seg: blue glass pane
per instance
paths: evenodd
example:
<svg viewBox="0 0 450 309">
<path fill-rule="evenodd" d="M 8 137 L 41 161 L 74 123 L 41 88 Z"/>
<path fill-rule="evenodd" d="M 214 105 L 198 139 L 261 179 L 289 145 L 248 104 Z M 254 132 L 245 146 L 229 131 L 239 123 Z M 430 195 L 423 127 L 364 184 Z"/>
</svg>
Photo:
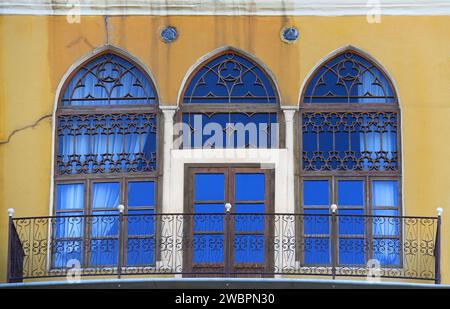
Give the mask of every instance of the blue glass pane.
<svg viewBox="0 0 450 309">
<path fill-rule="evenodd" d="M 58 238 L 74 238 L 81 237 L 82 235 L 84 224 L 84 217 L 75 217 L 84 214 L 81 212 L 71 212 L 69 213 L 58 213 L 59 217 L 54 219 L 54 228 L 56 232 L 55 235 Z"/>
<path fill-rule="evenodd" d="M 374 215 L 379 217 L 373 217 L 373 234 L 376 236 L 399 236 L 399 231 L 401 227 L 401 222 L 402 222 L 400 218 L 392 217 L 381 217 L 384 216 L 398 216 L 398 210 L 374 210 Z"/>
<path fill-rule="evenodd" d="M 224 174 L 213 174 L 199 173 L 195 174 L 194 193 L 195 197 L 194 197 L 196 201 L 208 200 L 215 201 L 224 201 L 224 190 L 225 186 L 224 179 Z M 223 213 L 223 207 L 221 211 Z"/>
<path fill-rule="evenodd" d="M 154 225 L 155 219 L 154 215 L 154 210 L 129 210 L 128 213 L 131 216 L 126 216 L 128 232 L 128 236 L 135 235 L 154 235 Z"/>
<path fill-rule="evenodd" d="M 304 256 L 304 264 L 330 264 L 330 242 L 329 238 L 317 238 L 309 237 L 305 239 Z"/>
<path fill-rule="evenodd" d="M 194 211 L 196 214 L 194 217 L 194 231 L 223 231 L 224 225 L 224 204 L 194 204 Z M 201 213 L 205 215 L 197 215 Z"/>
<path fill-rule="evenodd" d="M 400 266 L 400 241 L 397 239 L 389 239 L 373 239 L 373 253 L 374 259 L 378 260 L 382 266 Z"/>
<path fill-rule="evenodd" d="M 155 196 L 155 183 L 152 181 L 141 181 L 137 182 L 128 182 L 128 206 L 154 206 Z"/>
<path fill-rule="evenodd" d="M 56 240 L 52 249 L 53 257 L 52 255 L 53 263 L 53 267 L 58 268 L 74 267 L 74 265 L 68 265 L 68 262 L 73 259 L 79 261 L 80 266 L 82 262 L 82 240 Z"/>
<path fill-rule="evenodd" d="M 304 103 L 392 103 L 396 101 L 393 90 L 385 73 L 379 70 L 373 63 L 357 54 L 352 51 L 346 51 L 327 61 L 317 70 L 310 80 L 306 87 L 304 99 Z"/>
<path fill-rule="evenodd" d="M 338 205 L 341 206 L 345 205 L 348 206 L 364 206 L 364 182 L 359 180 L 338 180 Z"/>
<path fill-rule="evenodd" d="M 303 139 L 302 168 L 307 171 L 321 171 L 340 170 L 345 171 L 354 170 L 375 171 L 398 170 L 398 158 L 396 138 L 398 125 L 396 112 L 302 112 L 302 135 Z"/>
<path fill-rule="evenodd" d="M 303 205 L 306 206 L 315 206 L 313 205 L 329 206 L 329 194 L 328 190 L 329 190 L 328 180 L 305 180 L 303 183 Z"/>
<path fill-rule="evenodd" d="M 229 51 L 210 60 L 198 69 L 188 85 L 184 94 L 183 103 L 277 103 L 276 93 L 271 81 L 263 70 L 255 62 L 232 51 Z"/>
<path fill-rule="evenodd" d="M 265 219 L 265 215 L 261 215 L 249 214 L 252 213 L 264 213 L 264 204 L 236 204 L 235 213 L 239 213 L 234 216 L 234 225 L 235 231 L 248 231 L 246 232 L 263 231 L 264 229 Z"/>
<path fill-rule="evenodd" d="M 93 211 L 93 217 L 89 219 L 92 225 L 91 228 L 91 234 L 93 237 L 114 236 L 118 234 L 119 218 L 116 211 Z"/>
<path fill-rule="evenodd" d="M 235 235 L 234 240 L 234 263 L 263 263 L 265 260 L 264 255 L 265 243 L 264 235 Z"/>
<path fill-rule="evenodd" d="M 95 240 L 90 241 L 91 248 L 90 246 L 91 253 L 90 264 L 94 266 L 99 265 L 108 266 L 117 265 L 118 249 L 118 243 L 117 239 L 99 239 Z"/>
<path fill-rule="evenodd" d="M 62 100 L 63 106 L 102 105 L 135 104 L 151 104 L 156 102 L 156 96 L 151 83 L 145 74 L 137 67 L 118 55 L 107 53 L 97 57 L 80 67 L 71 79 L 65 90 Z"/>
<path fill-rule="evenodd" d="M 368 219 L 364 217 L 359 215 L 364 215 L 364 209 L 339 209 L 338 211 L 339 217 L 338 215 L 339 233 L 341 235 L 361 235 L 365 234 L 365 224 Z M 357 215 L 359 216 L 350 216 L 352 215 Z"/>
<path fill-rule="evenodd" d="M 304 227 L 303 227 L 305 235 L 327 235 L 329 232 L 329 213 L 328 209 L 304 209 L 305 216 L 303 217 Z M 315 214 L 319 216 L 313 216 L 310 214 Z"/>
<path fill-rule="evenodd" d="M 356 265 L 365 264 L 365 243 L 364 239 L 356 238 L 340 238 L 338 247 L 339 255 L 339 264 L 344 265 Z"/>
<path fill-rule="evenodd" d="M 93 192 L 93 199 L 92 206 L 94 209 L 99 208 L 113 208 L 117 209 L 119 202 L 120 184 L 117 182 L 105 182 L 103 183 L 94 183 L 92 188 Z"/>
<path fill-rule="evenodd" d="M 126 264 L 131 266 L 142 265 L 153 265 L 155 262 L 155 241 L 154 237 L 149 237 L 147 238 L 132 238 L 127 240 L 127 249 L 126 253 L 127 262 Z"/>
<path fill-rule="evenodd" d="M 372 198 L 373 206 L 398 206 L 398 182 L 395 180 L 373 180 L 372 183 Z"/>
<path fill-rule="evenodd" d="M 84 184 L 57 184 L 57 201 L 56 206 L 57 210 L 79 209 L 82 210 L 84 209 Z"/>
<path fill-rule="evenodd" d="M 97 174 L 108 173 L 131 172 L 129 173 L 152 171 L 156 170 L 156 147 L 157 117 L 156 113 L 126 114 L 117 113 L 105 115 L 62 115 L 57 118 L 57 132 L 59 140 L 57 162 L 57 171 L 59 175 L 93 173 Z"/>
<path fill-rule="evenodd" d="M 204 234 L 202 235 L 194 235 L 193 254 L 193 263 L 220 263 L 224 261 L 223 249 L 224 243 L 224 239 L 223 235 Z"/>
<path fill-rule="evenodd" d="M 274 148 L 278 147 L 278 123 L 276 113 L 257 113 L 253 114 L 233 112 L 234 113 L 216 113 L 212 114 L 198 113 L 183 113 L 183 148 L 214 148 L 218 149 L 223 148 Z"/>
<path fill-rule="evenodd" d="M 255 201 L 260 200 L 264 200 L 265 186 L 265 175 L 261 173 L 256 174 L 247 174 L 239 173 L 235 175 L 235 200 L 238 201 L 252 200 Z"/>
</svg>

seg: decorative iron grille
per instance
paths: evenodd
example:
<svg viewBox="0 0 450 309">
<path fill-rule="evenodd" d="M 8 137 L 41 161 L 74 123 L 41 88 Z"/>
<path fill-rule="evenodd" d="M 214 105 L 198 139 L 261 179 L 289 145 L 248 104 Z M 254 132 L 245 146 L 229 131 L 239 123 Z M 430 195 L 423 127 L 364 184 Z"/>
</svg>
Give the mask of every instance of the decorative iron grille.
<svg viewBox="0 0 450 309">
<path fill-rule="evenodd" d="M 146 172 L 156 170 L 156 146 L 157 120 L 156 113 L 128 113 L 124 114 L 90 114 L 64 115 L 58 116 L 57 123 L 58 146 L 57 153 L 57 175 L 72 174 L 131 172 Z"/>
<path fill-rule="evenodd" d="M 406 217 L 328 214 L 324 215 L 241 213 L 209 213 L 205 214 L 169 214 L 72 216 L 21 218 L 10 219 L 10 235 L 8 273 L 8 282 L 34 278 L 65 277 L 74 264 L 73 260 L 81 259 L 79 271 L 81 276 L 156 274 L 182 274 L 188 276 L 258 276 L 287 275 L 364 277 L 370 276 L 378 259 L 375 271 L 380 277 L 404 279 L 433 280 L 439 283 L 440 231 L 440 217 Z M 84 235 L 76 231 L 88 230 L 96 224 L 112 227 L 103 239 L 105 243 L 97 243 L 98 239 L 88 233 Z M 362 259 L 343 264 L 339 259 L 347 254 L 361 255 Z M 310 254 L 327 256 L 327 260 L 312 264 L 307 260 Z M 344 229 L 358 230 L 354 225 L 362 227 L 359 237 L 348 238 Z M 130 231 L 133 225 L 153 227 L 136 234 Z M 60 228 L 74 233 L 57 233 Z M 322 233 L 325 225 L 328 233 Z M 203 237 L 211 234 L 215 237 Z"/>
<path fill-rule="evenodd" d="M 237 103 L 277 103 L 277 98 L 275 89 L 271 81 L 260 67 L 251 60 L 232 51 L 229 51 L 216 57 L 200 67 L 196 73 L 191 78 L 183 96 L 183 103 L 214 103 L 218 104 Z"/>
<path fill-rule="evenodd" d="M 352 51 L 347 51 L 340 54 L 328 61 L 318 68 L 310 80 L 304 94 L 304 103 L 392 103 L 396 102 L 396 98 L 389 80 L 383 71 L 370 61 Z"/>
<path fill-rule="evenodd" d="M 394 112 L 302 112 L 303 158 L 303 171 L 326 171 L 333 170 L 356 171 L 398 171 L 399 167 L 398 152 L 398 114 Z"/>
<path fill-rule="evenodd" d="M 107 53 L 97 57 L 80 67 L 72 78 L 71 78 L 61 99 L 62 106 L 104 105 L 143 104 L 152 104 L 157 102 L 154 86 L 149 82 L 149 78 L 136 66 L 130 62 L 119 56 L 111 53 Z"/>
</svg>

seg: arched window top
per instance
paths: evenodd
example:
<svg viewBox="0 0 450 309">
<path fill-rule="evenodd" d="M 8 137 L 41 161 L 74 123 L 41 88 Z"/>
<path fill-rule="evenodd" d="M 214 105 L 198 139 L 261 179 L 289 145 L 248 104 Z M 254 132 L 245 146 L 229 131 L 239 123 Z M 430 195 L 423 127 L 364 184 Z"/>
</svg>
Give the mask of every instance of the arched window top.
<svg viewBox="0 0 450 309">
<path fill-rule="evenodd" d="M 278 103 L 278 96 L 274 84 L 272 80 L 261 66 L 251 59 L 232 50 L 229 50 L 218 55 L 201 65 L 189 79 L 181 100 L 186 104 L 193 103 L 201 103 L 224 104 L 230 103 L 272 104 Z"/>
<path fill-rule="evenodd" d="M 397 99 L 391 82 L 384 71 L 372 61 L 353 50 L 347 50 L 327 61 L 317 69 L 309 80 L 303 98 L 303 103 L 385 103 L 389 104 L 396 103 Z"/>
<path fill-rule="evenodd" d="M 61 101 L 62 107 L 71 106 L 116 105 L 128 105 L 153 104 L 157 102 L 157 98 L 155 88 L 148 75 L 141 70 L 137 65 L 114 53 L 110 52 L 106 52 L 90 60 L 79 67 L 72 76 L 70 80 L 66 85 Z"/>
</svg>

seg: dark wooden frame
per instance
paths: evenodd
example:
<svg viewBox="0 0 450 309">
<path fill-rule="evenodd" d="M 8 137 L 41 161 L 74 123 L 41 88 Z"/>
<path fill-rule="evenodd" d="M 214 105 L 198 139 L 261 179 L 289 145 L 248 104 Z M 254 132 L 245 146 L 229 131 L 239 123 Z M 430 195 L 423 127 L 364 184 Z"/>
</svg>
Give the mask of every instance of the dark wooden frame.
<svg viewBox="0 0 450 309">
<path fill-rule="evenodd" d="M 190 75 L 186 82 L 179 98 L 179 105 L 180 107 L 174 118 L 175 123 L 182 123 L 182 115 L 185 113 L 200 113 L 204 114 L 221 113 L 247 113 L 251 114 L 256 113 L 276 113 L 279 126 L 278 134 L 279 148 L 285 148 L 285 134 L 284 115 L 281 111 L 280 106 L 280 97 L 275 82 L 264 67 L 260 65 L 253 59 L 244 54 L 238 52 L 232 49 L 228 49 L 210 57 L 198 65 Z M 184 104 L 184 97 L 188 86 L 196 74 L 205 64 L 214 59 L 230 52 L 238 55 L 253 63 L 265 74 L 272 86 L 275 92 L 276 99 L 276 103 L 209 103 L 192 103 Z"/>
<path fill-rule="evenodd" d="M 156 137 L 156 170 L 149 172 L 135 172 L 70 174 L 71 175 L 58 175 L 57 170 L 57 162 L 56 158 L 59 142 L 56 132 L 57 128 L 55 125 L 53 175 L 54 180 L 53 201 L 53 216 L 60 212 L 56 208 L 56 186 L 59 184 L 80 183 L 84 183 L 84 207 L 83 214 L 88 215 L 92 214 L 92 183 L 97 182 L 120 182 L 120 192 L 119 203 L 125 206 L 124 214 L 128 213 L 127 193 L 128 182 L 133 181 L 154 181 L 156 186 L 154 212 L 159 212 L 162 196 L 162 189 L 163 153 L 163 126 L 162 115 L 159 108 L 159 98 L 152 77 L 135 61 L 115 50 L 107 49 L 86 60 L 70 73 L 59 93 L 57 109 L 55 115 L 55 120 L 58 121 L 58 116 L 71 115 L 100 115 L 138 113 L 142 113 L 155 114 L 155 120 L 157 128 Z M 79 69 L 94 59 L 105 54 L 113 54 L 124 59 L 129 62 L 139 70 L 144 75 L 155 95 L 155 99 L 156 103 L 150 104 L 131 104 L 109 105 L 99 105 L 63 106 L 62 101 L 65 91 L 70 82 Z M 82 238 L 83 248 L 89 248 L 91 236 L 90 231 L 90 224 L 86 224 L 86 218 L 83 223 Z M 119 255 L 126 264 L 126 244 L 127 238 L 125 234 L 123 235 L 117 235 L 117 239 L 122 239 L 122 243 L 118 243 L 119 249 Z M 82 255 L 82 267 L 89 267 L 90 261 L 89 250 L 83 250 Z M 155 247 L 157 242 L 158 232 L 157 227 L 158 225 L 155 219 Z M 126 231 L 126 221 L 122 233 Z M 51 256 L 51 265 L 53 265 L 53 256 Z M 157 250 L 155 250 L 155 258 L 157 255 Z"/>
<path fill-rule="evenodd" d="M 198 164 L 187 164 L 185 167 L 185 189 L 189 190 L 184 195 L 184 212 L 189 215 L 183 228 L 183 234 L 185 239 L 189 239 L 188 244 L 192 243 L 194 233 L 193 226 L 193 217 L 194 211 L 193 206 L 196 202 L 194 200 L 194 183 L 193 178 L 196 173 L 223 173 L 225 176 L 224 201 L 202 201 L 202 203 L 231 203 L 233 206 L 230 213 L 234 215 L 235 195 L 234 175 L 238 173 L 263 173 L 265 176 L 265 200 L 257 202 L 265 202 L 265 214 L 272 214 L 274 210 L 274 169 L 261 169 L 258 164 L 210 164 L 206 165 Z M 246 272 L 239 273 L 239 269 L 255 269 L 254 272 L 247 273 L 247 275 L 253 275 L 257 273 L 262 273 L 266 278 L 273 268 L 274 261 L 273 256 L 274 252 L 270 250 L 270 237 L 273 237 L 274 229 L 274 224 L 273 219 L 269 216 L 265 217 L 265 223 L 264 234 L 269 236 L 265 241 L 265 258 L 264 265 L 258 264 L 235 264 L 232 243 L 235 235 L 234 228 L 234 217 L 228 217 L 224 209 L 223 215 L 224 217 L 224 228 L 223 232 L 219 233 L 224 235 L 224 260 L 223 265 L 209 263 L 206 265 L 192 263 L 193 257 L 193 248 L 189 246 L 183 250 L 183 272 L 190 276 L 201 276 L 202 272 L 196 274 L 195 267 L 217 269 L 223 268 L 225 273 L 231 274 L 234 276 L 246 276 Z M 227 227 L 227 219 L 230 219 L 229 224 Z M 225 248 L 227 243 L 230 248 Z"/>
<path fill-rule="evenodd" d="M 337 204 L 337 181 L 341 179 L 349 179 L 353 178 L 364 179 L 365 201 L 364 213 L 370 215 L 373 213 L 372 200 L 372 180 L 396 180 L 398 184 L 398 206 L 395 208 L 398 212 L 398 216 L 402 216 L 403 211 L 402 202 L 402 164 L 401 113 L 398 101 L 398 96 L 393 83 L 384 69 L 374 60 L 355 49 L 350 47 L 346 50 L 340 52 L 333 56 L 333 58 L 337 57 L 348 52 L 353 53 L 365 59 L 384 74 L 393 93 L 394 99 L 394 103 L 331 103 L 325 102 L 305 103 L 304 99 L 306 90 L 311 80 L 325 63 L 331 60 L 332 58 L 325 59 L 322 64 L 318 66 L 306 81 L 301 94 L 299 111 L 294 123 L 296 130 L 294 144 L 295 153 L 294 157 L 295 163 L 295 185 L 297 186 L 296 197 L 299 212 L 303 212 L 303 180 L 312 179 L 329 179 L 330 204 Z M 325 171 L 303 171 L 302 146 L 302 115 L 307 112 L 334 112 L 339 113 L 378 112 L 391 112 L 396 114 L 397 122 L 397 136 L 396 136 L 398 159 L 398 168 L 394 171 L 343 171 L 339 170 Z M 372 235 L 372 224 L 366 224 L 366 239 L 370 239 L 369 243 L 373 244 L 372 240 L 377 238 Z M 393 237 L 400 240 L 400 247 L 403 241 L 403 227 L 399 225 L 399 236 Z M 297 229 L 301 238 L 303 238 L 303 223 L 298 223 Z M 301 264 L 304 264 L 304 259 L 303 252 L 298 252 L 297 257 Z M 400 264 L 403 265 L 403 253 L 400 251 Z M 369 254 L 371 259 L 373 256 L 372 247 L 370 247 Z M 331 230 L 331 218 L 330 220 L 330 232 Z"/>
</svg>

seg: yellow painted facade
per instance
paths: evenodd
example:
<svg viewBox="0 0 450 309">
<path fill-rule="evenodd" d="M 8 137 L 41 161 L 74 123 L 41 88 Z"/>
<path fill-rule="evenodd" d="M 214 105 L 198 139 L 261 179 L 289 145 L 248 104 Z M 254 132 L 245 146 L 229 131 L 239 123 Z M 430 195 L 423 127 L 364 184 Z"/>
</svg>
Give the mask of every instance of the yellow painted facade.
<svg viewBox="0 0 450 309">
<path fill-rule="evenodd" d="M 405 215 L 435 216 L 437 207 L 444 208 L 442 238 L 442 282 L 450 284 L 450 177 L 450 57 L 450 16 L 383 16 L 380 24 L 368 24 L 365 16 L 320 17 L 284 16 L 260 17 L 242 16 L 237 17 L 215 16 L 113 16 L 108 18 L 108 32 L 103 16 L 82 16 L 80 23 L 69 24 L 64 16 L 1 15 L 0 21 L 0 282 L 6 282 L 7 232 L 7 208 L 14 207 L 16 217 L 48 215 L 50 210 L 52 149 L 52 131 L 51 116 L 54 108 L 57 89 L 64 75 L 75 62 L 96 48 L 106 44 L 111 44 L 128 52 L 145 64 L 155 78 L 161 104 L 176 104 L 182 82 L 190 67 L 206 54 L 221 46 L 233 46 L 254 55 L 273 73 L 280 92 L 282 105 L 297 105 L 302 84 L 317 63 L 333 51 L 343 46 L 352 45 L 368 53 L 383 65 L 395 82 L 400 100 L 402 118 L 403 206 Z M 297 26 L 300 32 L 300 39 L 294 44 L 282 43 L 279 30 L 286 25 Z M 159 39 L 159 29 L 169 24 L 177 28 L 179 36 L 172 44 L 166 44 Z M 46 115 L 40 122 L 34 125 L 37 120 Z"/>
</svg>

